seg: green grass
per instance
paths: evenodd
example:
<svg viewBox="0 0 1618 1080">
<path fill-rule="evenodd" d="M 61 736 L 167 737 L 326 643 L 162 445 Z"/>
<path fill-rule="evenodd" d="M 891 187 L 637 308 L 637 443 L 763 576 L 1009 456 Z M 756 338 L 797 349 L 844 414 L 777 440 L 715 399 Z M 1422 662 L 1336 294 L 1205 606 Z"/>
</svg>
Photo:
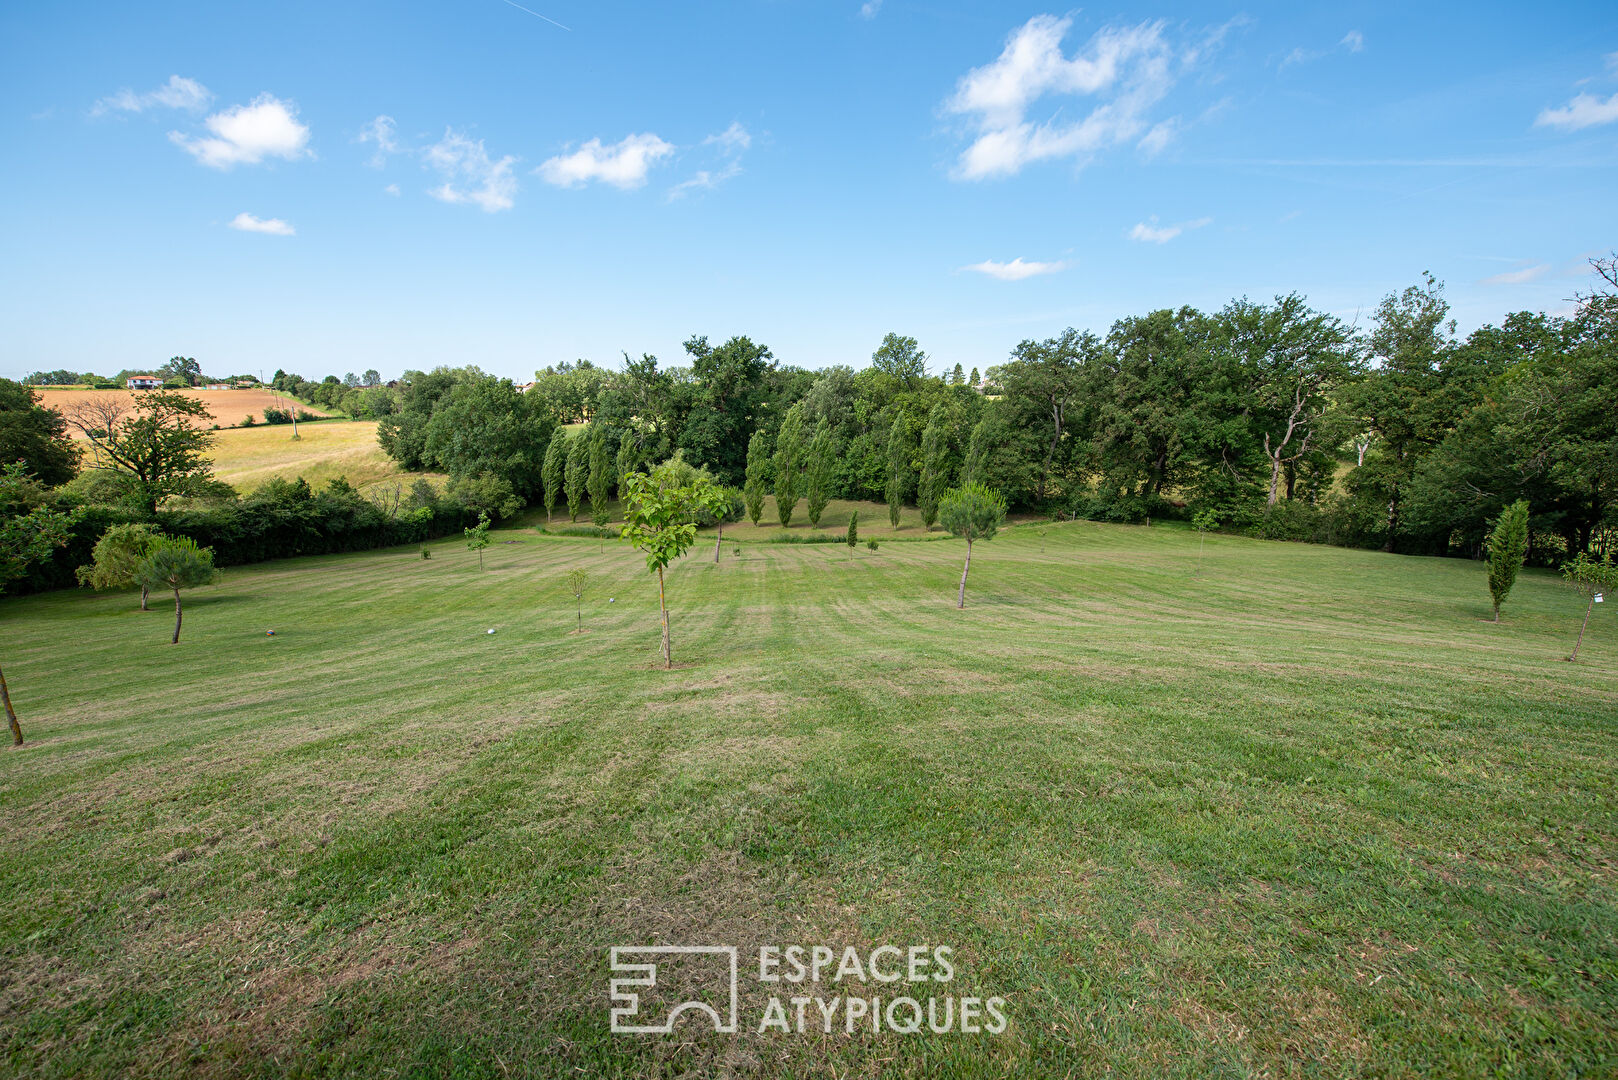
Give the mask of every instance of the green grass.
<svg viewBox="0 0 1618 1080">
<path fill-rule="evenodd" d="M 952 606 L 964 547 L 956 541 L 863 548 L 765 544 L 698 549 L 669 574 L 676 670 L 658 667 L 655 587 L 636 554 L 616 544 L 505 531 L 478 562 L 461 544 L 297 560 L 233 569 L 189 603 L 181 645 L 166 644 L 173 612 L 138 613 L 133 595 L 48 594 L 0 603 L 0 657 L 31 742 L 0 757 L 0 1072 L 22 1076 L 622 1075 L 1255 1077 L 1598 1076 L 1617 1072 L 1618 630 L 1598 607 L 1578 665 L 1563 663 L 1583 610 L 1548 574 L 1527 572 L 1495 626 L 1480 564 L 1213 537 L 1199 575 L 1194 533 L 1080 523 L 1016 528 L 977 548 L 965 612 Z M 758 996 L 744 977 L 742 1035 L 612 1036 L 607 1028 L 607 946 L 649 943 L 952 945 L 958 993 L 1006 997 L 1012 1025 L 1003 1037 L 756 1035 Z M 590 572 L 581 635 L 563 577 L 575 565 Z"/>
</svg>

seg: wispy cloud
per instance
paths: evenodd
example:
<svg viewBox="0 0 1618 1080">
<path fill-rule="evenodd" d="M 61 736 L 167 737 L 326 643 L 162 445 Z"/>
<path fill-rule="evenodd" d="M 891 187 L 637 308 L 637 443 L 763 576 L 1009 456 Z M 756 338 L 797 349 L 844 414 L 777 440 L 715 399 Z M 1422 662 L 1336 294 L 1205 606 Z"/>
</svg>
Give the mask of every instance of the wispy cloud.
<svg viewBox="0 0 1618 1080">
<path fill-rule="evenodd" d="M 398 197 L 401 193 L 400 186 L 396 183 L 390 183 L 383 188 L 383 192 L 388 195 Z"/>
<path fill-rule="evenodd" d="M 490 213 L 512 208 L 518 184 L 511 168 L 517 159 L 508 155 L 496 161 L 491 159 L 482 140 L 474 140 L 447 127 L 444 138 L 423 152 L 423 164 L 439 172 L 444 183 L 428 192 L 435 198 L 450 204 L 473 204 Z"/>
<path fill-rule="evenodd" d="M 954 173 L 958 179 L 973 180 L 1014 175 L 1029 163 L 1078 156 L 1139 138 L 1149 126 L 1147 114 L 1175 85 L 1175 58 L 1159 22 L 1101 29 L 1071 59 L 1063 54 L 1062 44 L 1073 19 L 1039 14 L 1010 34 L 999 58 L 962 76 L 945 110 L 968 118 L 977 132 L 973 142 L 960 156 Z M 1038 124 L 1027 119 L 1030 108 L 1045 95 L 1094 97 L 1098 103 L 1082 118 L 1071 122 L 1055 118 Z"/>
<path fill-rule="evenodd" d="M 92 116 L 115 111 L 139 113 L 154 108 L 180 109 L 196 112 L 203 111 L 214 98 L 212 92 L 195 80 L 172 74 L 166 84 L 142 94 L 137 94 L 126 88 L 97 101 L 92 108 Z"/>
<path fill-rule="evenodd" d="M 1331 50 L 1323 49 L 1311 49 L 1300 46 L 1290 51 L 1279 63 L 1278 70 L 1284 70 L 1288 67 L 1312 62 L 1328 55 Z M 1337 43 L 1337 47 L 1353 54 L 1361 53 L 1366 45 L 1363 33 L 1357 29 L 1348 31 Z"/>
<path fill-rule="evenodd" d="M 1177 134 L 1180 122 L 1178 117 L 1172 117 L 1155 125 L 1138 142 L 1137 147 L 1149 157 L 1155 156 L 1164 150 Z"/>
<path fill-rule="evenodd" d="M 380 168 L 384 166 L 389 156 L 399 151 L 395 121 L 389 115 L 379 115 L 363 127 L 356 141 L 362 144 L 371 144 L 376 147 L 368 163 L 373 167 Z"/>
<path fill-rule="evenodd" d="M 1071 265 L 1065 261 L 1046 262 L 1026 261 L 1020 256 L 1009 262 L 1000 262 L 989 260 L 961 267 L 961 270 L 979 273 L 1005 281 L 1019 281 L 1030 277 L 1059 272 Z"/>
<path fill-rule="evenodd" d="M 1206 217 L 1170 225 L 1157 225 L 1157 219 L 1154 215 L 1146 222 L 1137 223 L 1129 232 L 1129 238 L 1139 242 L 1164 244 L 1186 232 L 1204 227 L 1212 222 L 1212 218 Z"/>
<path fill-rule="evenodd" d="M 1550 273 L 1552 268 L 1549 264 L 1540 264 L 1524 267 L 1516 270 L 1499 273 L 1482 279 L 1481 284 L 1488 285 L 1511 285 L 1527 283 L 1543 277 Z"/>
<path fill-rule="evenodd" d="M 667 196 L 669 201 L 674 201 L 682 198 L 694 191 L 714 189 L 724 182 L 740 174 L 742 170 L 738 163 L 733 162 L 717 170 L 699 170 L 691 178 L 676 184 L 670 188 Z"/>
<path fill-rule="evenodd" d="M 282 236 L 295 236 L 295 228 L 285 220 L 277 218 L 261 219 L 250 213 L 242 212 L 229 222 L 229 227 L 240 231 Z"/>
<path fill-rule="evenodd" d="M 883 0 L 867 0 L 862 5 L 859 12 L 861 17 L 868 20 L 874 19 L 879 12 L 882 6 Z"/>
<path fill-rule="evenodd" d="M 201 164 L 218 169 L 228 169 L 239 164 L 256 164 L 271 156 L 291 161 L 311 154 L 308 150 L 309 128 L 299 121 L 296 106 L 266 93 L 258 96 L 248 105 L 237 105 L 207 117 L 203 124 L 212 135 L 204 137 L 188 135 L 178 131 L 169 132 L 170 140 L 192 154 Z"/>
<path fill-rule="evenodd" d="M 617 144 L 605 146 L 598 137 L 590 140 L 571 153 L 554 157 L 541 164 L 535 171 L 545 181 L 556 186 L 574 188 L 596 180 L 623 189 L 632 189 L 645 185 L 650 167 L 674 153 L 675 147 L 653 133 L 628 135 Z"/>
<path fill-rule="evenodd" d="M 738 122 L 734 122 L 724 131 L 708 136 L 701 141 L 703 146 L 717 146 L 726 154 L 738 154 L 751 147 L 752 137 L 745 127 Z"/>
</svg>

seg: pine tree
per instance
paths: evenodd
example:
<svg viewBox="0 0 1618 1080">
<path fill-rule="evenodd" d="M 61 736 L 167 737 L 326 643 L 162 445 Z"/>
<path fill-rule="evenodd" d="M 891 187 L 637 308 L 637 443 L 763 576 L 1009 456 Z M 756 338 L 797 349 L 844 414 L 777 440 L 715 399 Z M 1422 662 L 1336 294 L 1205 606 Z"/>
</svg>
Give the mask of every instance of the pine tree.
<svg viewBox="0 0 1618 1080">
<path fill-rule="evenodd" d="M 767 440 L 762 430 L 756 430 L 749 441 L 743 495 L 748 515 L 755 527 L 759 524 L 763 508 L 768 460 Z"/>
<path fill-rule="evenodd" d="M 805 475 L 805 491 L 809 519 L 812 526 L 817 526 L 821 516 L 829 500 L 829 493 L 834 460 L 834 445 L 828 421 L 823 417 L 819 422 L 808 452 L 807 469 Z"/>
<path fill-rule="evenodd" d="M 910 469 L 908 441 L 905 436 L 903 414 L 893 417 L 888 447 L 889 467 L 885 494 L 888 506 L 891 526 L 898 529 L 904 495 Z"/>
<path fill-rule="evenodd" d="M 1527 552 L 1529 507 L 1527 501 L 1519 500 L 1504 509 L 1487 541 L 1488 583 L 1493 602 L 1493 621 L 1499 622 L 1500 608 L 1511 590 Z"/>
<path fill-rule="evenodd" d="M 567 434 L 565 428 L 557 427 L 547 447 L 542 466 L 543 496 L 547 519 L 549 522 L 554 507 L 562 492 L 565 476 L 567 457 Z"/>
<path fill-rule="evenodd" d="M 944 467 L 947 444 L 945 429 L 948 421 L 946 411 L 941 403 L 933 408 L 923 433 L 921 446 L 922 464 L 917 497 L 925 528 L 930 531 L 938 518 L 939 499 L 945 487 Z"/>
<path fill-rule="evenodd" d="M 589 467 L 587 483 L 593 523 L 599 528 L 605 527 L 609 520 L 607 505 L 613 476 L 611 456 L 608 451 L 606 430 L 599 424 L 591 423 L 589 433 Z"/>
<path fill-rule="evenodd" d="M 778 436 L 775 460 L 775 492 L 779 522 L 784 527 L 789 527 L 800 493 L 800 471 L 804 454 L 802 413 L 800 405 L 794 405 L 787 413 Z"/>
<path fill-rule="evenodd" d="M 959 385 L 964 383 L 965 379 L 961 363 L 956 363 L 951 374 L 950 382 L 955 385 Z"/>
<path fill-rule="evenodd" d="M 969 384 L 975 389 L 981 381 L 978 368 L 974 367 L 971 371 Z"/>
<path fill-rule="evenodd" d="M 587 436 L 583 431 L 569 438 L 566 465 L 565 492 L 571 521 L 576 521 L 584 495 L 589 470 Z"/>
</svg>

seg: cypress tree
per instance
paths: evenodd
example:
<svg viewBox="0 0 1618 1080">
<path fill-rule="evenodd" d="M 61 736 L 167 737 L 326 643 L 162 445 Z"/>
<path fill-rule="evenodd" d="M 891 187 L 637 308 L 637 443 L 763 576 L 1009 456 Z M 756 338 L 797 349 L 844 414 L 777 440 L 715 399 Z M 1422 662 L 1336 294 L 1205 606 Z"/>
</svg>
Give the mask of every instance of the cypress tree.
<svg viewBox="0 0 1618 1080">
<path fill-rule="evenodd" d="M 587 433 L 580 432 L 569 439 L 566 463 L 565 492 L 571 521 L 576 521 L 583 498 L 588 474 L 588 460 Z"/>
<path fill-rule="evenodd" d="M 549 522 L 554 507 L 563 490 L 567 457 L 567 434 L 565 428 L 557 427 L 548 445 L 544 458 L 542 468 L 543 496 L 547 519 Z"/>
<path fill-rule="evenodd" d="M 938 519 L 939 499 L 944 489 L 944 469 L 947 446 L 944 429 L 948 421 L 944 407 L 940 404 L 933 408 L 923 433 L 921 447 L 922 465 L 917 498 L 925 529 L 930 530 Z"/>
<path fill-rule="evenodd" d="M 800 471 L 803 455 L 803 430 L 801 408 L 795 404 L 787 413 L 778 436 L 775 460 L 775 489 L 778 517 L 783 527 L 789 527 L 799 496 Z"/>
<path fill-rule="evenodd" d="M 851 515 L 847 529 L 845 541 L 849 549 L 849 558 L 852 560 L 858 541 L 858 512 L 854 511 Z"/>
<path fill-rule="evenodd" d="M 1493 603 L 1493 621 L 1499 622 L 1500 608 L 1513 586 L 1527 552 L 1529 507 L 1527 501 L 1519 500 L 1504 509 L 1487 541 L 1488 583 Z"/>
<path fill-rule="evenodd" d="M 747 512 L 753 524 L 758 525 L 762 514 L 768 461 L 767 440 L 762 430 L 755 430 L 749 442 L 746 463 L 745 481 L 743 494 Z"/>
<path fill-rule="evenodd" d="M 833 464 L 833 441 L 828 421 L 824 417 L 818 423 L 814 437 L 809 447 L 807 468 L 805 476 L 805 491 L 808 515 L 812 526 L 817 526 L 821 516 L 828 502 Z"/>
</svg>

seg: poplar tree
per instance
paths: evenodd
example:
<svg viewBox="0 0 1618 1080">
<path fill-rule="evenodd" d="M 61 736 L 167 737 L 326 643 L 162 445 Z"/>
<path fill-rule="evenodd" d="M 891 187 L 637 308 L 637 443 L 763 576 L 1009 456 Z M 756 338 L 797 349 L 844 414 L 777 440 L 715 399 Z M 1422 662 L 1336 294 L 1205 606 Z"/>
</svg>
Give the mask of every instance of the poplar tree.
<svg viewBox="0 0 1618 1080">
<path fill-rule="evenodd" d="M 987 421 L 981 419 L 972 429 L 961 473 L 961 485 L 984 481 L 984 467 L 987 451 Z"/>
<path fill-rule="evenodd" d="M 854 511 L 851 515 L 848 525 L 845 540 L 849 550 L 849 557 L 852 561 L 858 541 L 858 512 Z"/>
<path fill-rule="evenodd" d="M 784 528 L 789 527 L 800 493 L 800 470 L 804 453 L 802 414 L 800 406 L 794 405 L 787 413 L 778 436 L 775 460 L 775 492 L 779 522 Z"/>
<path fill-rule="evenodd" d="M 746 469 L 743 493 L 747 513 L 755 527 L 759 524 L 762 513 L 765 494 L 765 476 L 768 466 L 768 454 L 767 439 L 762 430 L 755 430 L 749 442 L 746 461 Z"/>
<path fill-rule="evenodd" d="M 1493 622 L 1499 622 L 1500 607 L 1510 593 L 1527 552 L 1529 507 L 1527 501 L 1519 500 L 1504 509 L 1487 541 L 1488 582 L 1493 604 Z"/>
<path fill-rule="evenodd" d="M 828 502 L 834 459 L 833 439 L 828 421 L 823 417 L 818 423 L 814 437 L 809 447 L 807 467 L 805 475 L 805 491 L 809 519 L 812 527 L 817 525 Z"/>
<path fill-rule="evenodd" d="M 939 500 L 944 488 L 944 469 L 947 446 L 944 429 L 947 424 L 947 412 L 941 404 L 933 407 L 923 433 L 921 446 L 922 462 L 917 498 L 925 529 L 929 531 L 938 520 Z"/>
<path fill-rule="evenodd" d="M 612 459 L 608 452 L 606 430 L 598 424 L 591 424 L 589 432 L 589 467 L 587 483 L 593 523 L 599 528 L 605 527 L 609 520 L 607 505 L 613 475 L 612 468 Z"/>
<path fill-rule="evenodd" d="M 542 475 L 543 497 L 547 520 L 551 519 L 554 507 L 563 489 L 567 459 L 567 435 L 565 427 L 557 427 L 551 438 L 543 460 Z"/>
<path fill-rule="evenodd" d="M 889 510 L 890 524 L 896 530 L 899 525 L 905 487 L 910 467 L 908 456 L 908 443 L 904 431 L 904 419 L 902 414 L 894 417 L 891 427 L 888 448 L 888 475 L 885 495 Z"/>
<path fill-rule="evenodd" d="M 566 463 L 565 492 L 571 521 L 577 521 L 579 510 L 583 500 L 589 470 L 587 436 L 583 431 L 569 438 Z"/>
</svg>

